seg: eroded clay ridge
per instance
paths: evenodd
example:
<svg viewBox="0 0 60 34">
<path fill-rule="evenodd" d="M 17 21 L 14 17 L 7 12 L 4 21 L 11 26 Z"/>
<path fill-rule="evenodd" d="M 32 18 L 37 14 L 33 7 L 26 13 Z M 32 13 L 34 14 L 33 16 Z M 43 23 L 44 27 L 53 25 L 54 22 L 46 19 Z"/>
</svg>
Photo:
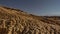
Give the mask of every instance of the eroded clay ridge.
<svg viewBox="0 0 60 34">
<path fill-rule="evenodd" d="M 26 14 L 28 13 L 23 12 L 20 10 L 6 7 L 1 6 L 0 9 L 0 34 L 60 34 L 60 24 L 59 26 L 60 22 L 59 20 L 60 20 L 56 15 L 56 19 L 55 17 L 51 18 L 53 17 L 50 17 L 46 16 L 48 17 L 40 16 L 35 16 L 31 14 Z M 58 23 L 58 24 L 57 25 L 57 23 Z"/>
</svg>

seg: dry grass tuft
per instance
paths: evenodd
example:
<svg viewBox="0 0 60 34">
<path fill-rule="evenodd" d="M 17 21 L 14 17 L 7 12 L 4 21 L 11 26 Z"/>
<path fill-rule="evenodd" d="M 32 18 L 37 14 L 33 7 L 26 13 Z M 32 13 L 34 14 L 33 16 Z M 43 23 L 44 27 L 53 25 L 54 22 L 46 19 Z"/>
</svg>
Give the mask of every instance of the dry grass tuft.
<svg viewBox="0 0 60 34">
<path fill-rule="evenodd" d="M 28 14 L 18 9 L 15 9 L 1 6 L 0 9 L 0 34 L 60 34 L 60 16 L 37 16 L 30 14 Z"/>
</svg>

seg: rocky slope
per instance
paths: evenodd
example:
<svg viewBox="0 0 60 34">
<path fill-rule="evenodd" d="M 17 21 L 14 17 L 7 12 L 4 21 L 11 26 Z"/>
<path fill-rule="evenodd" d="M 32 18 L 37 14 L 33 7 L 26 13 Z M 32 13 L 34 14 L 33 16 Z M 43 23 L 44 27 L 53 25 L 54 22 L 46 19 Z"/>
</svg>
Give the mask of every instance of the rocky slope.
<svg viewBox="0 0 60 34">
<path fill-rule="evenodd" d="M 8 8 L 9 7 L 0 6 L 0 34 L 60 34 L 60 16 L 49 16 L 51 17 L 47 16 L 36 16 L 31 14 L 27 14 L 27 13 L 22 11 L 18 9 Z"/>
</svg>

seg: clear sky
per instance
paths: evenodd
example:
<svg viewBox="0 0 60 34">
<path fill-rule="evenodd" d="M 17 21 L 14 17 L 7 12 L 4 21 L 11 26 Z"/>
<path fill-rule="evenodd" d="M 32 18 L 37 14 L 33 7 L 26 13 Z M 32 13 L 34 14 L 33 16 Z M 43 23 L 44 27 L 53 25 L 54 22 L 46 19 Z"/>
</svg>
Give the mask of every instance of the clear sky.
<svg viewBox="0 0 60 34">
<path fill-rule="evenodd" d="M 60 17 L 60 0 L 0 0 L 0 5 L 3 5 L 11 7 L 20 9 L 21 10 L 26 11 L 26 12 L 38 15 L 54 15 L 52 16 L 56 15 L 59 15 Z"/>
</svg>

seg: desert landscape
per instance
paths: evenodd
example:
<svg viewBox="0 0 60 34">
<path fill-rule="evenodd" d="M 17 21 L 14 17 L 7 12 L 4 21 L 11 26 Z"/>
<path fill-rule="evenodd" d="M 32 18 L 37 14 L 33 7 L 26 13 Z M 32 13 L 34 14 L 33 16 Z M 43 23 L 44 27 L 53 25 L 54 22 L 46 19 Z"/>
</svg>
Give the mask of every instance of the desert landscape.
<svg viewBox="0 0 60 34">
<path fill-rule="evenodd" d="M 21 10 L 13 8 L 2 6 L 0 6 L 0 34 L 60 34 L 60 16 L 38 16 L 31 14 L 29 14 Z"/>
</svg>

